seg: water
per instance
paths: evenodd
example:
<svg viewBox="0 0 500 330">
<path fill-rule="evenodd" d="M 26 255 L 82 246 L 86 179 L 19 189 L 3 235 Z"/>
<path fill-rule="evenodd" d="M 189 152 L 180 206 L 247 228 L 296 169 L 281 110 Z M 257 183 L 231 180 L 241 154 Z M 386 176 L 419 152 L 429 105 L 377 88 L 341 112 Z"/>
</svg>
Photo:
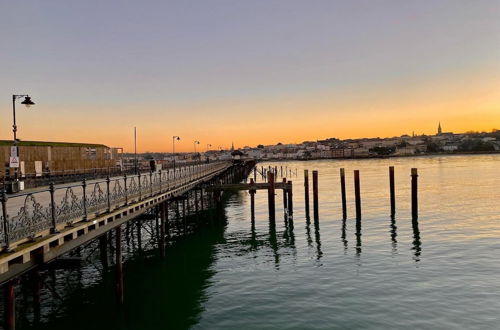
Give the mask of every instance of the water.
<svg viewBox="0 0 500 330">
<path fill-rule="evenodd" d="M 500 206 L 498 199 L 500 155 L 480 155 L 474 156 L 418 157 L 413 158 L 272 163 L 263 163 L 258 166 L 283 165 L 298 171 L 299 175 L 291 177 L 294 189 L 294 223 L 283 221 L 281 191 L 277 192 L 275 224 L 269 222 L 267 211 L 267 195 L 263 190 L 256 193 L 256 222 L 251 226 L 249 195 L 244 192 L 231 195 L 222 214 L 187 237 L 179 236 L 176 242 L 168 247 L 166 260 L 160 261 L 155 250 L 145 242 L 142 252 L 130 247 L 126 253 L 125 274 L 125 307 L 120 311 L 114 304 L 112 271 L 101 277 L 91 253 L 90 263 L 76 271 L 57 270 L 54 274 L 47 270 L 42 299 L 42 323 L 33 325 L 29 297 L 23 300 L 23 292 L 18 292 L 18 311 L 27 315 L 17 322 L 25 329 L 200 329 L 400 329 L 404 327 L 422 329 L 498 329 L 500 307 Z M 319 170 L 320 220 L 307 221 L 305 215 L 302 174 L 305 168 Z M 410 205 L 410 167 L 419 169 L 419 197 L 420 213 L 418 227 L 412 224 Z M 359 234 L 354 217 L 353 169 L 360 169 L 363 217 Z M 348 219 L 344 223 L 341 218 L 339 167 L 345 167 L 348 198 Z M 388 170 L 390 164 L 396 167 L 396 216 L 393 222 L 390 217 Z M 53 284 L 59 300 L 46 288 Z"/>
</svg>

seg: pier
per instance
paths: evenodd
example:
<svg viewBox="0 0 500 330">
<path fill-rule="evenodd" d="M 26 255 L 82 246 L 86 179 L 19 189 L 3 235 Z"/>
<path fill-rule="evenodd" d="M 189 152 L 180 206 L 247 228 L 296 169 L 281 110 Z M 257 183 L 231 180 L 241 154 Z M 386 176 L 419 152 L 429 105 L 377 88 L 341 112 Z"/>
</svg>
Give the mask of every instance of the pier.
<svg viewBox="0 0 500 330">
<path fill-rule="evenodd" d="M 254 161 L 237 162 L 224 161 L 220 162 L 200 164 L 169 170 L 111 177 L 101 180 L 85 181 L 55 186 L 52 182 L 48 187 L 8 196 L 4 190 L 1 195 L 0 241 L 3 251 L 0 255 L 0 283 L 5 287 L 5 329 L 15 329 L 15 302 L 14 287 L 19 276 L 28 272 L 36 272 L 37 267 L 49 264 L 65 254 L 95 239 L 100 239 L 101 256 L 107 256 L 108 234 L 115 233 L 116 292 L 118 305 L 123 303 L 123 270 L 121 253 L 122 249 L 122 225 L 132 222 L 148 212 L 159 212 L 158 230 L 161 234 L 159 240 L 159 250 L 164 250 L 169 226 L 166 211 L 171 203 L 175 203 L 178 214 L 180 201 L 182 205 L 182 216 L 185 221 L 186 212 L 203 210 L 210 206 L 203 200 L 220 199 L 209 187 L 224 181 L 229 187 L 231 182 L 240 181 L 253 167 Z M 139 231 L 141 221 L 136 221 Z"/>
</svg>

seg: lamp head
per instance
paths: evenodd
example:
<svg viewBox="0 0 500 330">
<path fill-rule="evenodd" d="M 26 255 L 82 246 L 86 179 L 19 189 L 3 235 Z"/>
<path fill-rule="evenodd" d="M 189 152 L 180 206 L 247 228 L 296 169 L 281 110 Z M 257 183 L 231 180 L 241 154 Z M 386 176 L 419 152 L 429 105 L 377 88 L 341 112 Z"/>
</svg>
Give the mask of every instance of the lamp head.
<svg viewBox="0 0 500 330">
<path fill-rule="evenodd" d="M 35 104 L 31 99 L 29 96 L 25 96 L 25 99 L 20 103 L 26 106 L 28 108 L 33 105 L 35 105 Z"/>
</svg>

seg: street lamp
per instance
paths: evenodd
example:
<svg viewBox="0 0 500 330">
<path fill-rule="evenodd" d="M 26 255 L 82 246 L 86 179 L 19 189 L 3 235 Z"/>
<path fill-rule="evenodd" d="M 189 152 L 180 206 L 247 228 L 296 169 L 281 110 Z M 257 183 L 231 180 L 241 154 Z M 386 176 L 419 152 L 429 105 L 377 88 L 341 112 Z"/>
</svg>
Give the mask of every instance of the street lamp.
<svg viewBox="0 0 500 330">
<path fill-rule="evenodd" d="M 174 172 L 175 174 L 175 165 L 176 167 L 175 158 L 175 143 L 176 139 L 178 142 L 180 139 L 180 137 L 178 136 L 173 136 L 173 144 L 172 142 L 173 147 L 172 151 L 173 157 Z"/>
<path fill-rule="evenodd" d="M 14 145 L 17 145 L 17 134 L 16 115 L 16 109 L 15 104 L 16 106 L 16 99 L 24 97 L 25 99 L 20 103 L 26 106 L 28 109 L 31 105 L 35 105 L 35 104 L 28 95 L 13 95 L 13 131 Z"/>
<path fill-rule="evenodd" d="M 15 181 L 18 181 L 18 173 L 17 169 L 19 166 L 19 151 L 17 143 L 18 143 L 17 136 L 16 112 L 16 100 L 20 98 L 24 97 L 24 100 L 20 103 L 22 104 L 29 108 L 30 106 L 35 104 L 31 99 L 29 95 L 12 95 L 13 107 L 13 145 L 15 148 L 15 155 L 13 151 L 11 151 L 11 157 L 15 157 L 17 162 L 16 166 L 14 166 L 15 170 Z"/>
<path fill-rule="evenodd" d="M 196 154 L 196 145 L 198 144 L 199 146 L 200 142 L 198 141 L 194 141 L 194 151 Z"/>
<path fill-rule="evenodd" d="M 207 144 L 207 153 L 209 151 L 209 147 L 213 147 L 212 146 L 211 144 Z"/>
</svg>

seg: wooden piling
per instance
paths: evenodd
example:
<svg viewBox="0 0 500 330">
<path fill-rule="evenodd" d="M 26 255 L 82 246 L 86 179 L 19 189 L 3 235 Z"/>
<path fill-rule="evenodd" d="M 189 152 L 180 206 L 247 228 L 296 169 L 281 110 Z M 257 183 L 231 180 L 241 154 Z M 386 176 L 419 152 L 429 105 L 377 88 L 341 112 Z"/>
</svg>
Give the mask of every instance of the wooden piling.
<svg viewBox="0 0 500 330">
<path fill-rule="evenodd" d="M 394 166 L 390 166 L 389 169 L 389 174 L 390 194 L 390 200 L 391 212 L 391 216 L 394 216 L 395 214 L 395 183 Z"/>
<path fill-rule="evenodd" d="M 39 272 L 38 269 L 34 269 L 31 273 L 32 286 L 33 294 L 33 313 L 34 325 L 38 325 L 40 323 L 41 313 L 41 277 Z"/>
<path fill-rule="evenodd" d="M 287 191 L 288 197 L 287 201 L 288 203 L 288 215 L 291 220 L 293 217 L 293 190 L 292 181 L 288 181 L 288 187 Z"/>
<path fill-rule="evenodd" d="M 122 235 L 122 230 L 121 225 L 118 225 L 115 230 L 115 236 L 116 240 L 115 242 L 116 250 L 115 254 L 116 258 L 116 293 L 117 303 L 121 306 L 124 302 L 124 295 L 123 290 L 124 292 L 123 281 L 123 275 L 122 252 L 122 241 L 121 243 Z"/>
<path fill-rule="evenodd" d="M 108 267 L 108 263 L 107 244 L 107 236 L 106 234 L 99 236 L 99 243 L 100 253 L 101 263 L 104 269 L 107 269 Z"/>
<path fill-rule="evenodd" d="M 201 187 L 200 190 L 200 203 L 201 211 L 205 210 L 204 209 L 204 196 L 203 187 Z"/>
<path fill-rule="evenodd" d="M 142 228 L 141 220 L 139 219 L 136 220 L 137 232 L 137 237 L 138 247 L 139 251 L 142 251 L 142 237 L 141 226 Z"/>
<path fill-rule="evenodd" d="M 162 203 L 164 207 L 164 211 L 165 227 L 165 231 L 167 236 L 169 236 L 170 232 L 169 215 L 169 201 L 166 201 Z"/>
<path fill-rule="evenodd" d="M 306 216 L 308 219 L 309 215 L 309 211 L 310 207 L 309 202 L 309 176 L 308 171 L 306 168 L 304 171 L 304 188 L 305 208 Z"/>
<path fill-rule="evenodd" d="M 343 219 L 346 220 L 347 218 L 347 212 L 346 193 L 346 189 L 345 174 L 345 170 L 344 168 L 340 168 L 340 177 L 341 191 L 341 195 L 342 209 Z"/>
<path fill-rule="evenodd" d="M 312 172 L 313 176 L 313 205 L 314 219 L 317 220 L 319 219 L 319 205 L 318 186 L 318 170 L 317 172 L 316 170 Z"/>
<path fill-rule="evenodd" d="M 196 189 L 194 189 L 193 194 L 194 192 L 195 200 L 194 198 L 195 207 L 195 211 L 197 214 L 199 210 L 198 201 L 198 190 Z"/>
<path fill-rule="evenodd" d="M 275 220 L 275 196 L 274 173 L 270 172 L 268 174 L 268 181 L 269 185 L 268 192 L 268 202 L 269 216 L 271 220 Z"/>
<path fill-rule="evenodd" d="M 251 188 L 249 190 L 251 201 L 251 221 L 253 222 L 255 219 L 255 196 L 256 190 Z M 255 183 L 256 182 L 252 179 L 250 179 L 250 184 L 252 187 Z"/>
<path fill-rule="evenodd" d="M 16 322 L 15 315 L 15 294 L 14 290 L 15 286 L 15 282 L 12 280 L 6 283 L 4 287 L 4 302 L 5 306 L 4 308 L 4 312 L 5 330 L 15 330 L 15 320 Z"/>
<path fill-rule="evenodd" d="M 163 258 L 165 257 L 165 202 L 164 202 L 160 204 L 160 224 L 159 243 L 160 257 Z"/>
<path fill-rule="evenodd" d="M 283 189 L 283 209 L 286 214 L 287 211 L 287 190 L 285 189 Z M 282 178 L 284 179 L 282 180 L 285 185 L 287 182 L 286 178 Z"/>
<path fill-rule="evenodd" d="M 361 206 L 360 187 L 360 181 L 359 170 L 354 170 L 354 177 L 355 195 L 356 215 L 356 219 L 359 220 L 361 219 Z"/>
<path fill-rule="evenodd" d="M 412 211 L 412 219 L 417 221 L 418 217 L 418 173 L 417 168 L 412 168 L 411 171 L 411 191 Z"/>
</svg>

